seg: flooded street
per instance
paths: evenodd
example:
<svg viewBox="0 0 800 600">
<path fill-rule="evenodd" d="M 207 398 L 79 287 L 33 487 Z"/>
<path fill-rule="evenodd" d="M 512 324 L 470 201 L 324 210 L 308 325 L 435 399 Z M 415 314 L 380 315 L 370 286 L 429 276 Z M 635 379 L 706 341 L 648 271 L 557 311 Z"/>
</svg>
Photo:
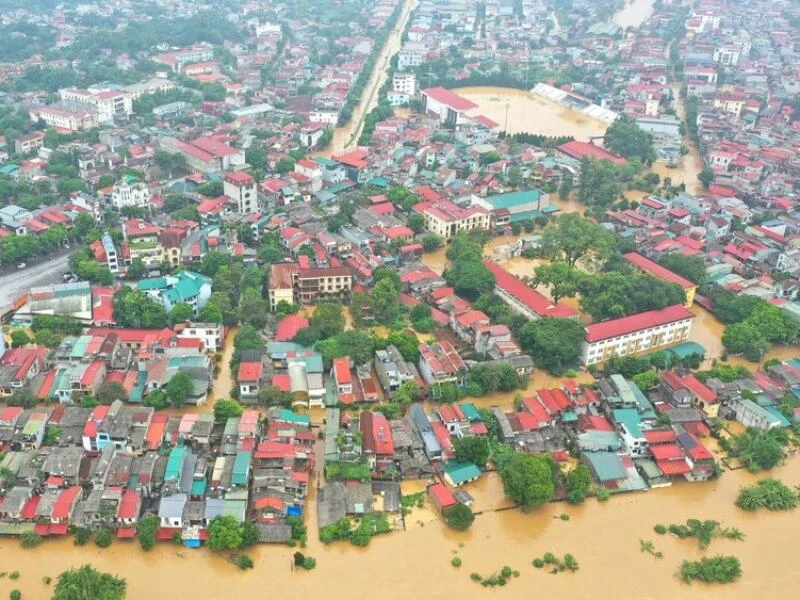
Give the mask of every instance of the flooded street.
<svg viewBox="0 0 800 600">
<path fill-rule="evenodd" d="M 612 20 L 615 24 L 624 29 L 630 27 L 634 28 L 638 27 L 651 16 L 654 10 L 654 0 L 625 0 L 626 5 L 614 14 Z"/>
<path fill-rule="evenodd" d="M 388 38 L 375 62 L 375 67 L 348 124 L 342 127 L 335 128 L 332 140 L 328 147 L 321 151 L 310 154 L 311 157 L 320 156 L 329 158 L 334 155 L 341 153 L 347 149 L 355 146 L 362 128 L 364 116 L 376 106 L 379 100 L 378 93 L 387 78 L 390 58 L 400 49 L 402 41 L 402 34 L 406 27 L 411 12 L 416 6 L 419 0 L 404 0 L 404 7 L 395 27 L 390 32 Z"/>
<path fill-rule="evenodd" d="M 574 136 L 577 140 L 588 141 L 590 137 L 603 135 L 607 127 L 605 123 L 587 116 L 578 111 L 565 108 L 557 103 L 533 93 L 518 89 L 486 86 L 458 88 L 453 91 L 476 103 L 480 108 L 480 113 L 499 123 L 501 130 L 506 130 L 512 133 L 530 133 L 551 136 Z"/>
<path fill-rule="evenodd" d="M 256 569 L 242 573 L 221 555 L 161 543 L 151 553 L 142 552 L 135 541 L 115 541 L 110 548 L 74 547 L 71 538 L 46 542 L 34 550 L 21 549 L 16 539 L 0 538 L 4 571 L 20 571 L 18 581 L 0 578 L 0 596 L 5 597 L 12 588 L 21 589 L 26 600 L 45 600 L 52 590 L 41 582 L 44 576 L 54 577 L 63 569 L 89 562 L 101 570 L 117 573 L 128 580 L 129 598 L 192 597 L 214 599 L 250 596 L 269 586 L 271 596 L 297 595 L 299 590 L 308 597 L 324 597 L 342 585 L 367 597 L 444 599 L 453 597 L 480 598 L 496 595 L 506 598 L 531 598 L 531 591 L 551 599 L 597 598 L 596 582 L 602 582 L 604 598 L 640 599 L 748 598 L 793 599 L 800 571 L 796 565 L 800 554 L 795 544 L 780 545 L 781 561 L 775 561 L 776 540 L 785 540 L 787 532 L 800 529 L 800 511 L 779 514 L 742 512 L 733 505 L 739 486 L 757 479 L 743 470 L 726 473 L 717 482 L 677 484 L 669 488 L 613 497 L 605 505 L 592 500 L 577 508 L 558 502 L 525 514 L 517 510 L 492 511 L 507 506 L 498 476 L 490 474 L 466 488 L 475 497 L 474 511 L 482 511 L 469 532 L 460 533 L 447 529 L 431 508 L 415 509 L 407 521 L 407 531 L 376 538 L 363 550 L 342 542 L 324 547 L 310 531 L 308 548 L 302 551 L 315 557 L 319 566 L 312 572 L 290 571 L 292 548 L 281 546 L 260 546 L 249 551 Z M 744 575 L 738 583 L 725 586 L 685 585 L 674 576 L 681 560 L 701 556 L 695 542 L 653 534 L 653 525 L 685 522 L 688 518 L 713 518 L 745 532 L 746 541 L 714 540 L 706 554 L 731 553 L 741 560 Z M 573 553 L 580 565 L 578 573 L 552 576 L 531 566 L 532 559 L 546 552 Z M 520 571 L 520 578 L 491 593 L 468 579 L 471 571 L 487 575 L 506 565 Z M 800 483 L 800 461 L 795 460 L 771 473 L 791 485 Z M 639 551 L 639 539 L 650 539 L 664 555 L 663 561 Z M 448 564 L 455 553 L 464 561 L 460 570 Z M 571 516 L 569 522 L 555 518 L 564 512 Z M 422 483 L 412 482 L 407 488 L 420 489 Z"/>
</svg>

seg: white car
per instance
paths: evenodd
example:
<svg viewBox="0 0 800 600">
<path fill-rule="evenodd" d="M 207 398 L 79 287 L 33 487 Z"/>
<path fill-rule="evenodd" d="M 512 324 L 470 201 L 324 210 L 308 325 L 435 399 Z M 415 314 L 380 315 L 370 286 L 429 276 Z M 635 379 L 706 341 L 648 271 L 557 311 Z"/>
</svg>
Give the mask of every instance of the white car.
<svg viewBox="0 0 800 600">
<path fill-rule="evenodd" d="M 22 262 L 17 265 L 18 270 L 19 269 L 23 269 L 27 266 L 26 263 Z"/>
</svg>

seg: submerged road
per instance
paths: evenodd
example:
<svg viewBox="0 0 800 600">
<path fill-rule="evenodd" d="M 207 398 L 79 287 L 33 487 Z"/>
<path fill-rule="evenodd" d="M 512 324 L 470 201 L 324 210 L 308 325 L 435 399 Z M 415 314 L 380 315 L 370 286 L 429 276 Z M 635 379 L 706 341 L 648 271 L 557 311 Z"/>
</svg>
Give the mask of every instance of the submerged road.
<svg viewBox="0 0 800 600">
<path fill-rule="evenodd" d="M 0 273 L 0 306 L 7 306 L 16 298 L 22 294 L 29 292 L 31 287 L 43 286 L 55 283 L 61 283 L 61 275 L 69 269 L 68 264 L 70 252 L 66 252 L 62 254 L 50 256 L 34 264 L 28 261 L 28 266 L 22 269 L 13 267 Z"/>
</svg>

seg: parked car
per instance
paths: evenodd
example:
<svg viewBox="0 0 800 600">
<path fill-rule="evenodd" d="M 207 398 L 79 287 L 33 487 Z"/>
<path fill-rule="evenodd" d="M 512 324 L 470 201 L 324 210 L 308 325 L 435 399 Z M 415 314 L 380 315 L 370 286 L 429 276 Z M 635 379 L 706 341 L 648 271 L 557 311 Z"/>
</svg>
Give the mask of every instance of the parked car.
<svg viewBox="0 0 800 600">
<path fill-rule="evenodd" d="M 17 265 L 18 270 L 19 269 L 23 269 L 27 266 L 26 263 L 22 262 Z"/>
</svg>

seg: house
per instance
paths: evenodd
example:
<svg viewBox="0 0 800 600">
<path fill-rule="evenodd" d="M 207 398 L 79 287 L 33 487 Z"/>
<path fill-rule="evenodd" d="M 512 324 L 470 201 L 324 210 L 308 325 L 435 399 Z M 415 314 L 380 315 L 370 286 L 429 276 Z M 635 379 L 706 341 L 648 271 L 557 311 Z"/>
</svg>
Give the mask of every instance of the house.
<svg viewBox="0 0 800 600">
<path fill-rule="evenodd" d="M 698 408 L 711 418 L 716 418 L 719 406 L 719 401 L 716 393 L 700 381 L 691 372 L 681 373 L 670 371 L 661 372 L 661 387 L 665 395 L 672 405 L 678 407 L 694 406 Z"/>
<path fill-rule="evenodd" d="M 538 292 L 532 289 L 521 280 L 502 267 L 489 260 L 485 260 L 484 265 L 491 271 L 495 278 L 495 292 L 513 311 L 530 319 L 537 319 L 547 317 L 570 318 L 577 319 L 578 312 L 562 303 L 554 303 Z"/>
<path fill-rule="evenodd" d="M 766 430 L 783 426 L 784 422 L 780 413 L 775 414 L 751 400 L 744 398 L 739 394 L 735 394 L 729 401 L 729 405 L 734 411 L 737 418 L 735 419 L 747 427 L 752 427 Z"/>
<path fill-rule="evenodd" d="M 162 305 L 169 312 L 175 304 L 185 303 L 192 307 L 196 315 L 209 299 L 211 295 L 211 279 L 203 275 L 187 270 L 182 270 L 174 275 L 140 280 L 137 287 Z"/>
<path fill-rule="evenodd" d="M 376 350 L 374 365 L 377 376 L 386 397 L 393 399 L 397 392 L 405 381 L 415 381 L 419 379 L 419 374 L 414 364 L 405 360 L 397 348 L 393 345 L 389 345 L 385 350 Z"/>
<path fill-rule="evenodd" d="M 457 236 L 460 231 L 486 230 L 490 229 L 492 216 L 489 211 L 480 206 L 472 206 L 468 208 L 463 208 L 448 200 L 441 200 L 434 202 L 420 202 L 413 207 L 414 211 L 423 217 L 426 229 L 447 241 Z"/>
<path fill-rule="evenodd" d="M 237 379 L 239 390 L 239 396 L 244 401 L 257 397 L 261 385 L 263 370 L 263 365 L 259 357 L 257 361 L 241 362 L 237 374 Z"/>
<path fill-rule="evenodd" d="M 657 279 L 680 285 L 684 289 L 686 296 L 685 307 L 688 308 L 693 304 L 695 295 L 697 288 L 696 284 L 653 261 L 635 252 L 631 252 L 624 255 L 625 260 L 635 268 L 651 275 Z"/>
<path fill-rule="evenodd" d="M 616 165 L 624 165 L 628 162 L 623 158 L 616 155 L 601 147 L 597 146 L 592 143 L 573 140 L 557 147 L 557 150 L 568 157 L 580 161 L 586 158 L 599 161 L 606 160 Z"/>
<path fill-rule="evenodd" d="M 428 486 L 427 493 L 431 501 L 440 512 L 457 504 L 455 497 L 450 489 L 442 483 L 436 483 Z"/>
<path fill-rule="evenodd" d="M 337 394 L 341 402 L 346 403 L 348 397 L 352 403 L 353 390 L 353 379 L 350 367 L 350 361 L 349 357 L 336 357 L 332 362 L 331 375 L 336 385 Z"/>
<path fill-rule="evenodd" d="M 492 213 L 495 225 L 500 226 L 530 220 L 551 212 L 555 207 L 550 206 L 549 194 L 535 188 L 527 190 L 493 195 L 483 198 L 473 197 L 473 205 L 481 206 Z"/>
<path fill-rule="evenodd" d="M 372 471 L 380 473 L 391 471 L 394 465 L 394 444 L 392 430 L 386 418 L 382 413 L 367 411 L 363 411 L 359 418 L 359 428 L 362 438 L 363 455 L 368 462 Z"/>
<path fill-rule="evenodd" d="M 237 212 L 241 215 L 248 215 L 256 213 L 260 210 L 258 198 L 257 182 L 252 175 L 242 171 L 234 171 L 226 173 L 223 179 L 223 186 L 224 194 L 233 201 L 237 208 Z"/>
<path fill-rule="evenodd" d="M 582 345 L 581 361 L 586 365 L 595 364 L 613 356 L 624 356 L 642 351 L 655 349 L 666 345 L 688 339 L 694 314 L 681 305 L 674 305 L 666 308 L 654 310 L 588 325 L 585 329 L 585 339 Z"/>
<path fill-rule="evenodd" d="M 449 127 L 455 127 L 466 123 L 471 112 L 478 108 L 477 104 L 453 92 L 442 87 L 435 87 L 422 90 L 422 113 L 437 116 L 442 124 Z"/>
<path fill-rule="evenodd" d="M 352 288 L 352 273 L 347 267 L 310 267 L 304 260 L 296 263 L 278 263 L 271 265 L 269 287 L 268 291 L 271 309 L 275 310 L 279 302 L 298 303 L 305 305 L 311 304 L 321 301 L 348 302 Z"/>
<path fill-rule="evenodd" d="M 422 343 L 418 346 L 421 354 L 419 361 L 419 370 L 422 378 L 429 384 L 452 382 L 462 386 L 465 382 L 467 370 L 466 365 L 456 350 L 450 342 L 444 340 L 430 345 Z"/>
</svg>

